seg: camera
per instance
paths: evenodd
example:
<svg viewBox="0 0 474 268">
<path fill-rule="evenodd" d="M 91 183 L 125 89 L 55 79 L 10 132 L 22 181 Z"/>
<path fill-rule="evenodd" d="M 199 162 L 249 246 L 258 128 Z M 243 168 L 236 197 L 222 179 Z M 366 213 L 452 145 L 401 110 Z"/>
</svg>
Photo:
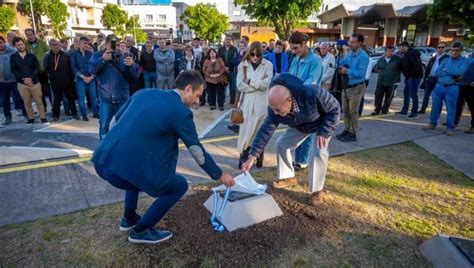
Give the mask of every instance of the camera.
<svg viewBox="0 0 474 268">
<path fill-rule="evenodd" d="M 117 44 L 118 40 L 119 39 L 113 38 L 110 43 L 110 46 L 112 50 L 115 50 L 117 48 Z"/>
</svg>

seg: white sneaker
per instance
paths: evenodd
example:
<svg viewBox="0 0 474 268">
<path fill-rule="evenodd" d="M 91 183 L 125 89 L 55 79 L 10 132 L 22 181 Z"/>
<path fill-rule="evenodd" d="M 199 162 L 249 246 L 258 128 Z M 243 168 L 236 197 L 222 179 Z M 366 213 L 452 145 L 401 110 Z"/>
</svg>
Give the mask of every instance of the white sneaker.
<svg viewBox="0 0 474 268">
<path fill-rule="evenodd" d="M 20 110 L 16 110 L 17 114 L 17 116 L 22 116 L 23 115 L 22 110 L 18 109 Z"/>
</svg>

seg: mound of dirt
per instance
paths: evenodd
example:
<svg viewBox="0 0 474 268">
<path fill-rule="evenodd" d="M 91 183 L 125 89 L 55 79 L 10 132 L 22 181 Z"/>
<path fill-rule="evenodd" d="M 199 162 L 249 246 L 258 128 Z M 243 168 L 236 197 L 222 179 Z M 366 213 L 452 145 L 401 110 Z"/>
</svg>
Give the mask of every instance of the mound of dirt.
<svg viewBox="0 0 474 268">
<path fill-rule="evenodd" d="M 214 231 L 209 222 L 210 213 L 202 205 L 212 192 L 208 189 L 200 189 L 194 194 L 186 197 L 175 206 L 159 224 L 158 228 L 165 228 L 173 231 L 174 236 L 170 241 L 163 244 L 159 250 L 160 254 L 153 256 L 155 263 L 161 263 L 167 259 L 181 256 L 186 259 L 186 266 L 198 266 L 207 260 L 219 266 L 232 266 L 267 265 L 275 262 L 276 258 L 287 248 L 298 248 L 306 243 L 308 236 L 315 237 L 321 237 L 325 227 L 332 224 L 330 219 L 323 217 L 323 211 L 319 208 L 312 207 L 306 204 L 308 194 L 299 194 L 303 197 L 284 190 L 272 189 L 268 190 L 283 211 L 284 215 L 246 228 L 237 230 L 231 233 L 227 232 L 223 234 Z M 176 255 L 171 256 L 166 254 Z"/>
</svg>

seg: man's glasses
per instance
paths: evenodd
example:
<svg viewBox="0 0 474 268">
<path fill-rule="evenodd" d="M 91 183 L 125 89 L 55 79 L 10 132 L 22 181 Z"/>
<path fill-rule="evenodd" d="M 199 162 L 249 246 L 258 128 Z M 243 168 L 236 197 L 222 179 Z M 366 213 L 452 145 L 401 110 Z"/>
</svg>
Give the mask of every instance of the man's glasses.
<svg viewBox="0 0 474 268">
<path fill-rule="evenodd" d="M 250 55 L 252 57 L 261 57 L 261 54 L 259 54 L 251 52 Z"/>
<path fill-rule="evenodd" d="M 296 50 L 300 48 L 298 46 L 294 46 L 293 48 L 292 46 L 292 50 Z"/>
<path fill-rule="evenodd" d="M 451 49 L 452 52 L 459 52 L 461 50 L 459 49 Z"/>
<path fill-rule="evenodd" d="M 436 48 L 441 49 L 445 49 L 447 47 L 443 46 L 439 46 Z"/>
</svg>

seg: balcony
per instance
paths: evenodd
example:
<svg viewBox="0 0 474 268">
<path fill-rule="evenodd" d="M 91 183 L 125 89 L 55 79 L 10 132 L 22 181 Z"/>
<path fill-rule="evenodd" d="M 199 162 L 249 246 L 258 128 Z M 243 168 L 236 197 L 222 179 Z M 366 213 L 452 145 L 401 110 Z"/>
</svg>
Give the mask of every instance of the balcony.
<svg viewBox="0 0 474 268">
<path fill-rule="evenodd" d="M 94 4 L 95 6 L 94 0 L 68 0 L 68 4 L 71 5 L 75 5 L 85 7 L 94 7 Z"/>
<path fill-rule="evenodd" d="M 19 2 L 19 0 L 4 0 L 3 2 L 7 4 L 18 4 Z"/>
</svg>

